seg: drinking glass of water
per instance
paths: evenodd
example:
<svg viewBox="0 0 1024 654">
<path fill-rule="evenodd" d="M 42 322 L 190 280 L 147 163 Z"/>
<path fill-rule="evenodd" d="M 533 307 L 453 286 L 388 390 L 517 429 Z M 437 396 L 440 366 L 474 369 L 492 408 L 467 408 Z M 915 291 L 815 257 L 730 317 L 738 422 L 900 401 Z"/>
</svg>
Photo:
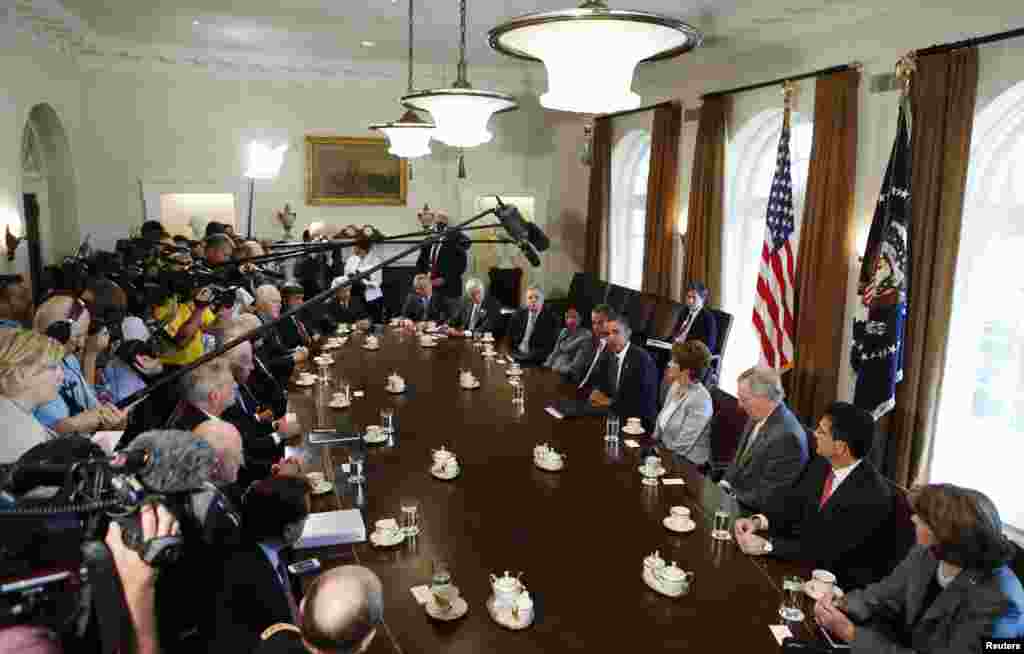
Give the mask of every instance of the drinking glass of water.
<svg viewBox="0 0 1024 654">
<path fill-rule="evenodd" d="M 418 524 L 418 501 L 413 498 L 405 498 L 401 500 L 402 526 L 403 531 L 406 536 L 413 536 L 418 534 L 420 530 Z"/>
<path fill-rule="evenodd" d="M 511 381 L 513 392 L 513 402 L 517 404 L 522 404 L 525 399 L 525 389 L 521 381 L 515 379 Z"/>
<path fill-rule="evenodd" d="M 382 408 L 380 412 L 381 427 L 385 435 L 390 438 L 394 433 L 394 409 L 389 407 L 385 408 Z"/>
<path fill-rule="evenodd" d="M 362 455 L 349 455 L 349 473 L 348 482 L 356 484 L 360 484 L 366 481 L 364 474 L 364 468 L 365 460 Z"/>
<path fill-rule="evenodd" d="M 437 559 L 432 562 L 432 567 L 431 590 L 433 593 L 444 592 L 450 587 L 451 581 L 451 574 L 447 563 L 443 560 Z"/>
<path fill-rule="evenodd" d="M 730 530 L 731 514 L 723 508 L 715 512 L 714 517 L 713 529 L 711 535 L 715 540 L 731 540 Z"/>
<path fill-rule="evenodd" d="M 605 441 L 618 442 L 621 425 L 620 419 L 618 415 L 608 414 L 606 422 L 606 430 Z"/>
<path fill-rule="evenodd" d="M 805 616 L 801 608 L 803 595 L 803 580 L 795 576 L 785 576 L 783 579 L 783 585 L 784 597 L 783 604 L 779 610 L 779 614 L 784 620 L 796 622 L 803 621 Z"/>
</svg>

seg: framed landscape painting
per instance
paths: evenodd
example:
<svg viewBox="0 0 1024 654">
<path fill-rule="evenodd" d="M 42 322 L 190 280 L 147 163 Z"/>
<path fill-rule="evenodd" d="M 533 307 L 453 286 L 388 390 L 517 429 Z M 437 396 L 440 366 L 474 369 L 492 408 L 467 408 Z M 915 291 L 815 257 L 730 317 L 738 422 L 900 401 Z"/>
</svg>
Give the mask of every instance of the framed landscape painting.
<svg viewBox="0 0 1024 654">
<path fill-rule="evenodd" d="M 388 153 L 386 140 L 374 138 L 305 136 L 306 154 L 306 205 L 405 205 L 407 190 L 407 162 Z"/>
</svg>

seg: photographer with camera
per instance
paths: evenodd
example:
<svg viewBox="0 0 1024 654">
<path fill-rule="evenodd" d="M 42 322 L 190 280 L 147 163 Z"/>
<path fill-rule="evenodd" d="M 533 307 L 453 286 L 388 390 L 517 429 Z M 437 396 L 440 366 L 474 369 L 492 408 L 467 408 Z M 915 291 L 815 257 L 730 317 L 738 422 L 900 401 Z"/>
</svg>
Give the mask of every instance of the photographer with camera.
<svg viewBox="0 0 1024 654">
<path fill-rule="evenodd" d="M 90 315 L 82 301 L 66 296 L 54 296 L 43 303 L 36 314 L 34 323 L 35 331 L 49 336 L 64 346 L 65 354 L 62 360 L 63 379 L 57 382 L 59 386 L 56 398 L 35 408 L 32 414 L 45 426 L 59 433 L 91 433 L 104 429 L 117 429 L 124 424 L 127 416 L 125 412 L 112 405 L 99 402 L 84 370 L 95 369 L 97 355 L 109 346 L 109 333 L 100 332 L 88 338 Z"/>
<path fill-rule="evenodd" d="M 166 368 L 178 367 L 190 364 L 204 354 L 203 331 L 215 322 L 216 317 L 210 307 L 214 297 L 212 289 L 205 287 L 194 290 L 189 301 L 184 302 L 175 294 L 153 312 L 158 320 L 167 321 L 163 329 L 164 333 L 174 344 L 160 359 Z"/>
</svg>

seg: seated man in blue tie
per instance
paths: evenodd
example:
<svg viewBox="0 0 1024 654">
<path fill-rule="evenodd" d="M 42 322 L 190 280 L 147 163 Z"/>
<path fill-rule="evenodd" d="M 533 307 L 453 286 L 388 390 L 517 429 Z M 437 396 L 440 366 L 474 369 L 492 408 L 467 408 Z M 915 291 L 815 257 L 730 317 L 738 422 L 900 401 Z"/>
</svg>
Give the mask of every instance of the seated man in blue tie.
<svg viewBox="0 0 1024 654">
<path fill-rule="evenodd" d="M 509 331 L 509 347 L 512 357 L 523 364 L 539 365 L 545 361 L 553 349 L 558 336 L 560 326 L 558 316 L 544 304 L 544 293 L 539 287 L 531 286 L 526 291 L 526 306 L 517 311 L 510 322 Z"/>
<path fill-rule="evenodd" d="M 806 430 L 785 404 L 785 395 L 779 374 L 770 368 L 754 367 L 741 374 L 738 379 L 737 399 L 740 407 L 750 417 L 745 428 L 734 459 L 725 473 L 720 485 L 735 496 L 742 507 L 755 511 L 763 511 L 776 493 L 789 489 L 800 477 L 808 460 L 808 443 Z"/>
<path fill-rule="evenodd" d="M 405 320 L 405 326 L 428 321 L 442 323 L 446 321 L 449 313 L 448 306 L 444 298 L 439 294 L 434 292 L 429 275 L 420 273 L 416 275 L 413 282 L 413 292 L 408 295 L 403 306 L 401 314 Z"/>
<path fill-rule="evenodd" d="M 593 387 L 590 398 L 591 404 L 596 407 L 606 407 L 624 421 L 632 417 L 640 417 L 645 430 L 649 433 L 653 431 L 657 414 L 658 382 L 657 370 L 651 357 L 643 348 L 635 347 L 630 343 L 631 329 L 623 316 L 610 315 L 607 322 L 606 356 L 600 359 L 589 380 Z"/>
<path fill-rule="evenodd" d="M 817 457 L 813 459 L 797 485 L 776 495 L 761 514 L 737 520 L 735 527 L 737 542 L 745 553 L 810 562 L 835 574 L 841 587 L 848 589 L 859 588 L 883 579 L 905 556 L 914 540 L 914 533 L 908 515 L 901 524 L 896 509 L 894 491 L 869 460 L 865 460 L 874 440 L 875 422 L 868 412 L 845 402 L 834 402 L 820 419 L 815 433 Z"/>
</svg>

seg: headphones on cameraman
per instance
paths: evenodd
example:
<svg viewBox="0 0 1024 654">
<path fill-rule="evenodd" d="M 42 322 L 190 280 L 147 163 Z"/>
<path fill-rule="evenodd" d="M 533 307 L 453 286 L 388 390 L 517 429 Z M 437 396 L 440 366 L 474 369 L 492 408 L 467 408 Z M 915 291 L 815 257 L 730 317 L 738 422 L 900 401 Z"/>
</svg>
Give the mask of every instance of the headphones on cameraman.
<svg viewBox="0 0 1024 654">
<path fill-rule="evenodd" d="M 45 331 L 45 335 L 57 341 L 62 345 L 66 345 L 72 336 L 74 324 L 81 318 L 87 307 L 81 299 L 74 297 L 72 301 L 71 307 L 66 318 L 55 321 L 48 326 Z"/>
</svg>

